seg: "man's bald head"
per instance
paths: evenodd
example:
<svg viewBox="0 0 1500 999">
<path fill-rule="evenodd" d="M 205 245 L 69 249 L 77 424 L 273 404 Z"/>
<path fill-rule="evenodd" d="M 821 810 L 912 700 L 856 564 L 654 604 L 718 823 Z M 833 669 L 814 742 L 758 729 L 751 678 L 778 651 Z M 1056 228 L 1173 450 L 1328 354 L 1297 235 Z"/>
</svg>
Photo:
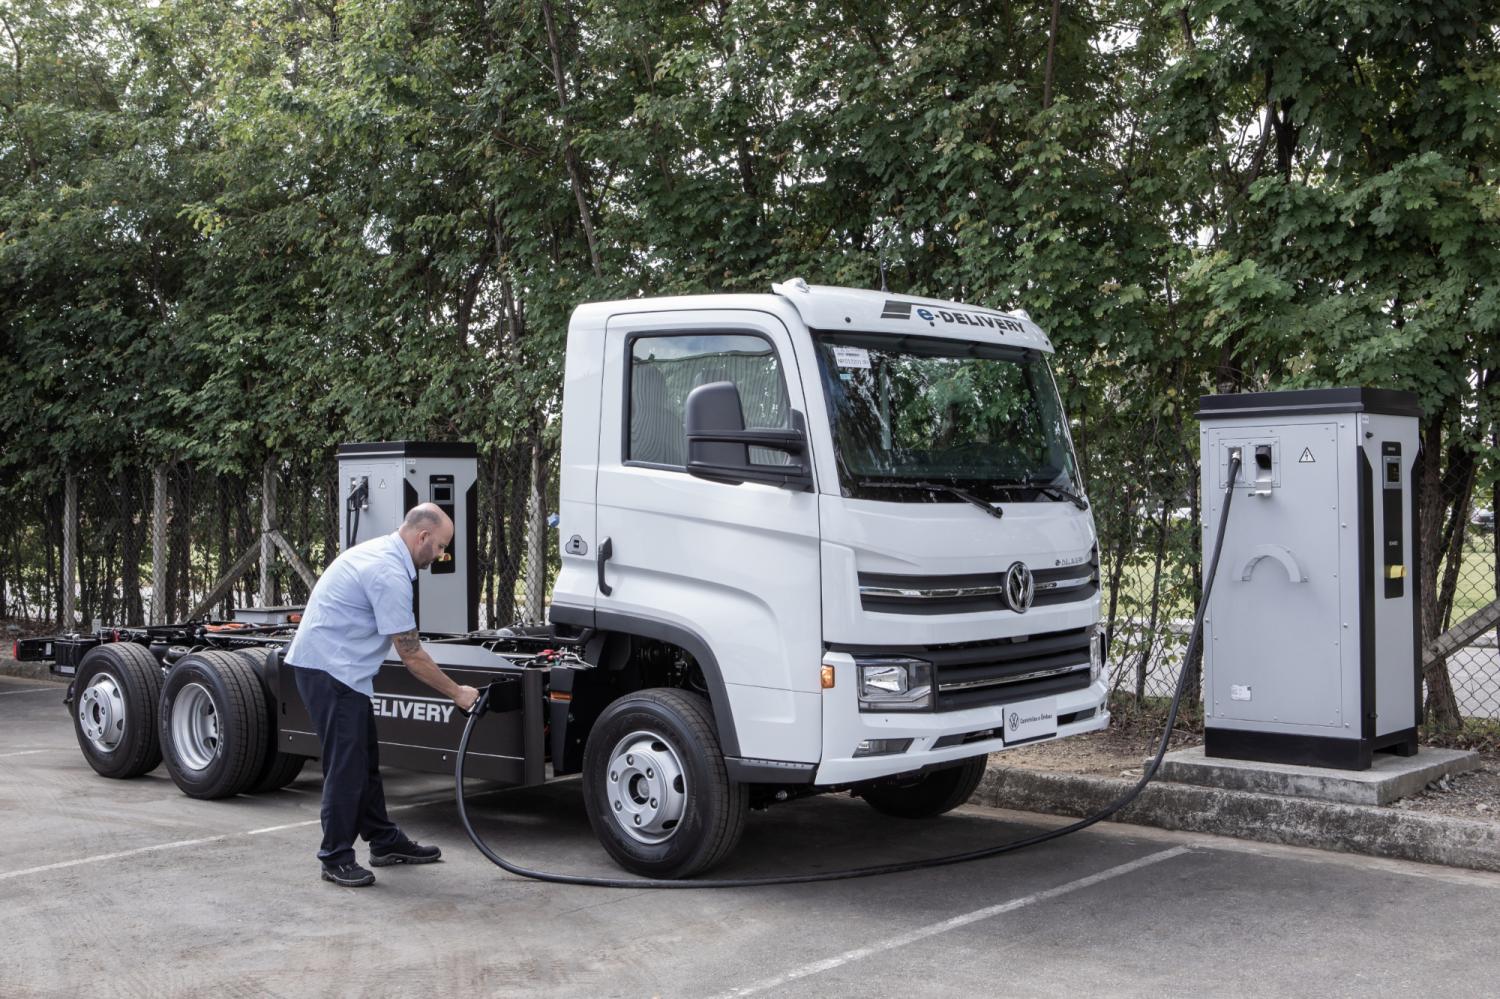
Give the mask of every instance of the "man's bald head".
<svg viewBox="0 0 1500 999">
<path fill-rule="evenodd" d="M 431 530 L 442 524 L 451 523 L 446 514 L 437 506 L 431 503 L 423 503 L 412 508 L 407 514 L 402 525 L 402 529 L 415 531 L 424 530 Z"/>
<path fill-rule="evenodd" d="M 433 503 L 423 503 L 411 509 L 407 514 L 398 532 L 407 546 L 417 569 L 425 569 L 445 553 L 452 540 L 454 526 L 447 514 Z"/>
</svg>

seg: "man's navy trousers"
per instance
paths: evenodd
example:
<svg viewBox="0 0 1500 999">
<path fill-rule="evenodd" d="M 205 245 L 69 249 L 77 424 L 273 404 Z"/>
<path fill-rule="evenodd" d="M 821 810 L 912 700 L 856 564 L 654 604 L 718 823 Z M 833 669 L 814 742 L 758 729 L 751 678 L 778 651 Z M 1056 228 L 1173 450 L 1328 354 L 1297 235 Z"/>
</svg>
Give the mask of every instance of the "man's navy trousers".
<svg viewBox="0 0 1500 999">
<path fill-rule="evenodd" d="M 388 819 L 379 767 L 377 731 L 371 698 L 339 681 L 323 670 L 293 667 L 297 687 L 322 744 L 323 786 L 321 816 L 323 839 L 317 858 L 328 868 L 355 862 L 354 842 L 358 835 L 375 847 L 389 846 L 403 838 L 400 829 Z"/>
</svg>

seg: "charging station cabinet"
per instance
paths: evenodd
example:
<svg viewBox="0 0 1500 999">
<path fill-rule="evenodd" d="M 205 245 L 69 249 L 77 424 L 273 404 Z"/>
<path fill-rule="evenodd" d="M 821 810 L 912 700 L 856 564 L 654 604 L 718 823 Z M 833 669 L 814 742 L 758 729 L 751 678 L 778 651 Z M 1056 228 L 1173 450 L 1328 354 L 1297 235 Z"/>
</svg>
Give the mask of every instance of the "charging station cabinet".
<svg viewBox="0 0 1500 999">
<path fill-rule="evenodd" d="M 346 443 L 338 448 L 341 550 L 397 530 L 408 511 L 422 502 L 436 503 L 454 522 L 454 536 L 448 550 L 451 557 L 417 573 L 413 601 L 418 627 L 422 632 L 460 634 L 478 630 L 477 453 L 474 444 L 427 442 Z"/>
<path fill-rule="evenodd" d="M 1325 389 L 1211 396 L 1200 399 L 1204 571 L 1220 524 L 1232 450 L 1242 455 L 1217 575 L 1204 623 L 1205 755 L 1209 756 L 1357 770 L 1369 769 L 1375 750 L 1414 755 L 1421 701 L 1417 504 L 1420 408 L 1412 393 L 1365 389 Z"/>
</svg>

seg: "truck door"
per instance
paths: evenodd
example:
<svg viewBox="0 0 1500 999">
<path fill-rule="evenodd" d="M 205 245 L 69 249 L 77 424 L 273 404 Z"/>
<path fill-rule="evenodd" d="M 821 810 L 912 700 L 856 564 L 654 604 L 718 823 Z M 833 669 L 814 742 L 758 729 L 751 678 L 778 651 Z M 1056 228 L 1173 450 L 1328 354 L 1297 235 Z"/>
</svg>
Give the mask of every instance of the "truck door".
<svg viewBox="0 0 1500 999">
<path fill-rule="evenodd" d="M 701 384 L 732 380 L 740 391 L 745 427 L 790 428 L 792 411 L 807 412 L 789 332 L 775 316 L 754 311 L 699 311 L 628 314 L 611 318 L 607 326 L 596 495 L 597 626 L 669 640 L 687 649 L 699 662 L 727 756 L 810 763 L 819 760 L 821 735 L 820 678 L 821 646 L 819 531 L 816 493 L 754 483 L 730 484 L 693 477 L 685 471 L 684 401 Z M 784 454 L 752 447 L 750 460 L 770 465 L 788 462 Z"/>
</svg>

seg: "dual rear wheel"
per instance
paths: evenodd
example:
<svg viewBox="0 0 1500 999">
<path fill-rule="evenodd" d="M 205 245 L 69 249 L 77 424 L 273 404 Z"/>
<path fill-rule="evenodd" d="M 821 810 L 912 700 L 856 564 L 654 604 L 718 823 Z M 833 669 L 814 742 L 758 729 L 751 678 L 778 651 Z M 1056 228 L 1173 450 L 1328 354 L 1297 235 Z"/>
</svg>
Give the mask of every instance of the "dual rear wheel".
<svg viewBox="0 0 1500 999">
<path fill-rule="evenodd" d="M 150 651 L 131 643 L 111 643 L 98 646 L 83 657 L 75 684 L 74 731 L 87 761 L 102 776 L 123 779 L 144 775 L 164 761 L 172 780 L 190 797 L 209 799 L 279 789 L 298 776 L 306 759 L 279 752 L 276 743 L 275 694 L 262 679 L 267 649 L 197 651 L 181 658 L 165 673 Z"/>
</svg>

